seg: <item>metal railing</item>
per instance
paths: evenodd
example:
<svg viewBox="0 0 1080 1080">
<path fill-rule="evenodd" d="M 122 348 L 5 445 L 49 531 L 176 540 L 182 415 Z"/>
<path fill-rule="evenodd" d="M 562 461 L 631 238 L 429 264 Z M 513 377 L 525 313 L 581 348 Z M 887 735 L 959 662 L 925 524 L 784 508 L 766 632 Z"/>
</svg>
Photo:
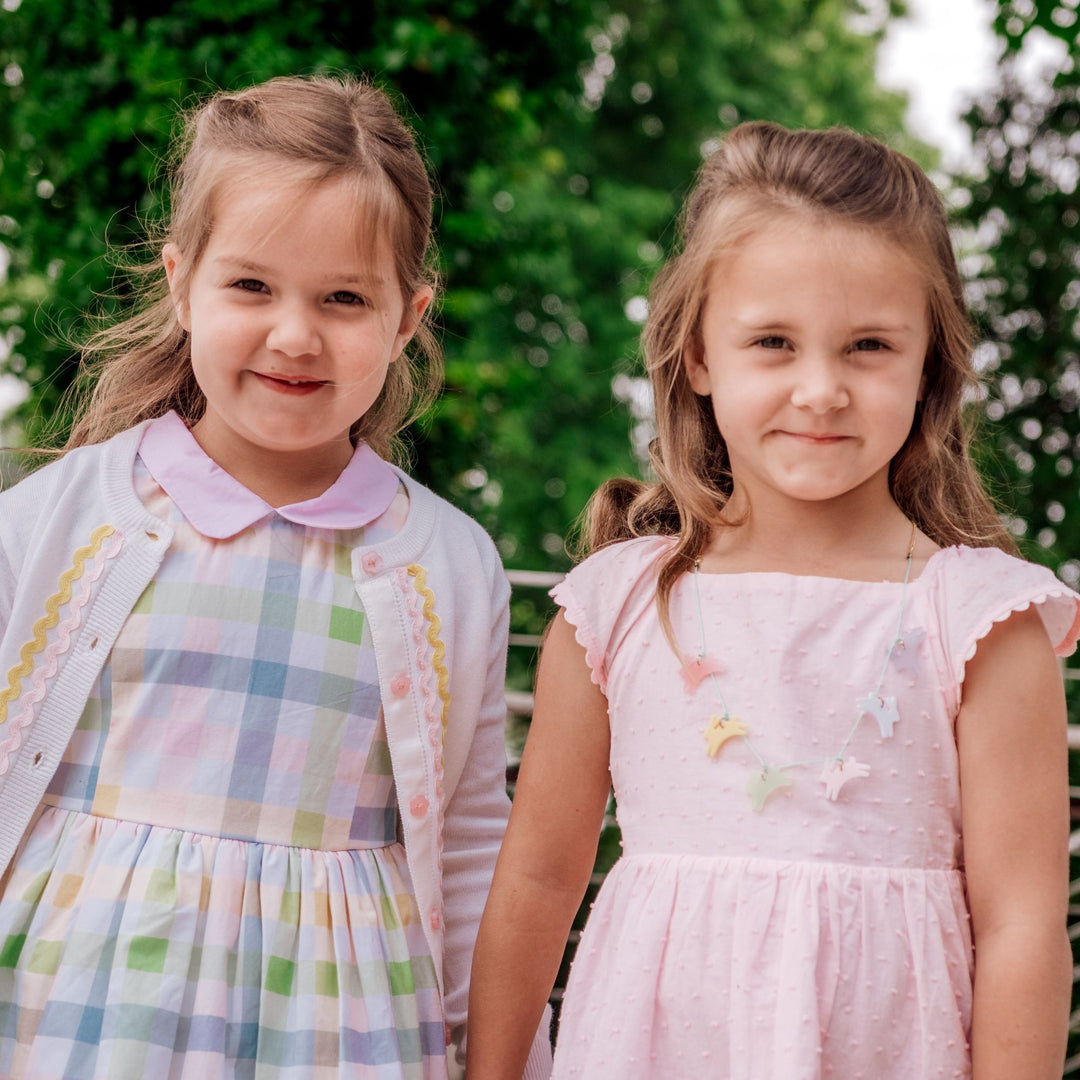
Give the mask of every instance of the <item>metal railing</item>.
<svg viewBox="0 0 1080 1080">
<path fill-rule="evenodd" d="M 1076 955 L 1080 956 L 1080 786 L 1070 787 L 1070 801 L 1073 808 L 1073 821 L 1078 825 L 1071 831 L 1069 844 L 1070 858 L 1078 861 L 1070 886 L 1068 914 L 1069 925 L 1068 932 Z M 557 1007 L 561 1001 L 566 973 L 580 936 L 580 923 L 605 875 L 602 870 L 594 870 L 585 902 L 569 938 L 559 979 L 551 997 L 552 1004 Z M 1074 1004 L 1069 1023 L 1070 1055 L 1065 1063 L 1063 1078 L 1080 1077 L 1080 993 L 1076 990 L 1080 979 L 1080 962 L 1073 968 Z M 507 575 L 514 589 L 549 589 L 560 581 L 564 575 L 556 573 L 519 570 L 508 570 Z M 506 689 L 507 713 L 521 725 L 532 714 L 533 696 L 530 691 Z M 510 645 L 515 648 L 537 650 L 542 640 L 541 635 L 532 633 L 510 633 Z M 520 759 L 520 750 L 516 745 L 509 748 L 508 784 L 512 787 Z M 1069 751 L 1080 750 L 1080 723 L 1069 725 L 1067 734 Z M 1080 667 L 1063 666 L 1062 671 L 1067 684 L 1080 682 Z M 612 814 L 605 822 L 605 828 L 615 828 L 614 818 Z"/>
</svg>

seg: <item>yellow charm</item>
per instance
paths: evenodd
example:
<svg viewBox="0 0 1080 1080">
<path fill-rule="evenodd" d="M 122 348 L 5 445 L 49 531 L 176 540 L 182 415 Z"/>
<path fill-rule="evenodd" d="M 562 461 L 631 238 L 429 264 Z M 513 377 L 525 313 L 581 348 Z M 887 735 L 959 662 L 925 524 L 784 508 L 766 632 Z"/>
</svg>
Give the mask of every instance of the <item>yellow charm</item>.
<svg viewBox="0 0 1080 1080">
<path fill-rule="evenodd" d="M 748 729 L 746 725 L 736 717 L 732 716 L 722 717 L 714 715 L 710 719 L 704 734 L 707 746 L 707 754 L 711 757 L 715 757 L 727 741 L 732 738 L 746 735 Z"/>
</svg>

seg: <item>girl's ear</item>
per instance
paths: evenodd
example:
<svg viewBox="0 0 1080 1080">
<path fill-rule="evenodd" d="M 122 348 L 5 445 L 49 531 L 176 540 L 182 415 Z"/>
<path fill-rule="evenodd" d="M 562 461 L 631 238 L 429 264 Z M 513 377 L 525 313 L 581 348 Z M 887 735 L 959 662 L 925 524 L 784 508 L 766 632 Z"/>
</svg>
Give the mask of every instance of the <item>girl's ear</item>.
<svg viewBox="0 0 1080 1080">
<path fill-rule="evenodd" d="M 432 301 L 433 297 L 433 291 L 431 287 L 425 286 L 414 294 L 405 306 L 393 347 L 392 361 L 399 357 L 414 334 L 424 313 Z"/>
<path fill-rule="evenodd" d="M 187 332 L 191 331 L 183 257 L 181 252 L 175 243 L 170 242 L 163 245 L 162 258 L 173 303 L 179 323 Z"/>
<path fill-rule="evenodd" d="M 701 396 L 710 396 L 712 391 L 707 360 L 702 339 L 700 334 L 695 333 L 688 340 L 682 352 L 682 362 L 690 385 L 693 391 Z"/>
</svg>

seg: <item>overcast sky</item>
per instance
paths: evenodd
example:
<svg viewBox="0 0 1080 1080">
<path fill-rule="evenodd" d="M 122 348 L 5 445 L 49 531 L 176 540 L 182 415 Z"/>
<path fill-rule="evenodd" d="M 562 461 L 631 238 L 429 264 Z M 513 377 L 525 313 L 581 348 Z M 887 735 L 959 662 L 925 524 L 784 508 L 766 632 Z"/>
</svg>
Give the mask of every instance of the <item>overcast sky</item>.
<svg viewBox="0 0 1080 1080">
<path fill-rule="evenodd" d="M 962 166 L 970 147 L 966 126 L 959 120 L 975 96 L 995 86 L 995 70 L 1000 49 L 992 30 L 995 0 L 908 0 L 909 17 L 893 21 L 879 56 L 878 77 L 883 84 L 907 90 L 911 98 L 907 124 L 914 134 L 942 148 L 945 168 Z M 1036 28 L 1027 33 L 1017 69 L 1020 77 L 1045 79 L 1046 69 L 1059 70 L 1067 51 L 1064 42 Z"/>
<path fill-rule="evenodd" d="M 974 96 L 993 85 L 998 46 L 992 30 L 993 0 L 908 0 L 909 16 L 892 24 L 880 54 L 878 74 L 882 84 L 906 90 L 911 96 L 908 124 L 914 134 L 943 149 L 946 167 L 962 161 L 969 147 L 965 125 L 959 119 Z"/>
</svg>

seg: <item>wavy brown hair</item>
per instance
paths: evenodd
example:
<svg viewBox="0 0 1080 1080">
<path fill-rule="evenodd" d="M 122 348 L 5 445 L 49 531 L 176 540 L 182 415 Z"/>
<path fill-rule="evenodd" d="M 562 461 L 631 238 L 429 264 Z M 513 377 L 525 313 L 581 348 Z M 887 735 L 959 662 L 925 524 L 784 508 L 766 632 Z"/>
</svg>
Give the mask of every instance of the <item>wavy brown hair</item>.
<svg viewBox="0 0 1080 1080">
<path fill-rule="evenodd" d="M 215 201 L 224 189 L 238 185 L 296 184 L 298 198 L 322 183 L 344 179 L 353 182 L 357 200 L 352 222 L 360 244 L 375 237 L 388 239 L 405 303 L 424 286 L 438 291 L 432 248 L 433 187 L 412 133 L 383 91 L 362 79 L 343 77 L 279 77 L 237 92 L 218 92 L 187 113 L 170 172 L 170 213 L 150 238 L 151 259 L 129 267 L 137 290 L 133 311 L 93 334 L 83 347 L 81 372 L 74 391 L 76 419 L 64 449 L 101 441 L 139 422 L 175 410 L 191 426 L 202 416 L 206 401 L 191 369 L 189 336 L 178 321 L 160 257 L 162 244 L 172 242 L 184 253 L 184 273 L 188 275 L 198 263 L 213 230 Z M 442 381 L 441 351 L 430 324 L 430 306 L 417 327 L 406 355 L 391 365 L 379 399 L 351 427 L 352 440 L 363 439 L 382 455 L 401 457 L 396 435 L 430 403 Z"/>
<path fill-rule="evenodd" d="M 707 283 L 717 262 L 781 213 L 804 215 L 815 221 L 870 230 L 902 248 L 922 274 L 928 296 L 930 331 L 923 392 L 908 438 L 889 466 L 890 492 L 898 505 L 935 543 L 1016 548 L 976 471 L 969 450 L 971 435 L 964 402 L 978 381 L 972 365 L 973 334 L 940 195 L 921 169 L 909 158 L 872 139 L 844 129 L 789 130 L 773 123 L 751 122 L 736 126 L 702 167 L 680 217 L 681 247 L 654 280 L 642 348 L 654 396 L 657 434 L 650 447 L 650 463 L 657 479 L 653 484 L 619 478 L 601 486 L 586 509 L 582 540 L 588 551 L 621 539 L 655 534 L 678 536 L 678 541 L 660 562 L 656 595 L 662 622 L 670 639 L 669 598 L 675 579 L 691 568 L 716 528 L 741 524 L 724 516 L 733 485 L 727 448 L 716 423 L 710 399 L 694 393 L 683 362 L 685 349 L 699 344 Z"/>
</svg>

